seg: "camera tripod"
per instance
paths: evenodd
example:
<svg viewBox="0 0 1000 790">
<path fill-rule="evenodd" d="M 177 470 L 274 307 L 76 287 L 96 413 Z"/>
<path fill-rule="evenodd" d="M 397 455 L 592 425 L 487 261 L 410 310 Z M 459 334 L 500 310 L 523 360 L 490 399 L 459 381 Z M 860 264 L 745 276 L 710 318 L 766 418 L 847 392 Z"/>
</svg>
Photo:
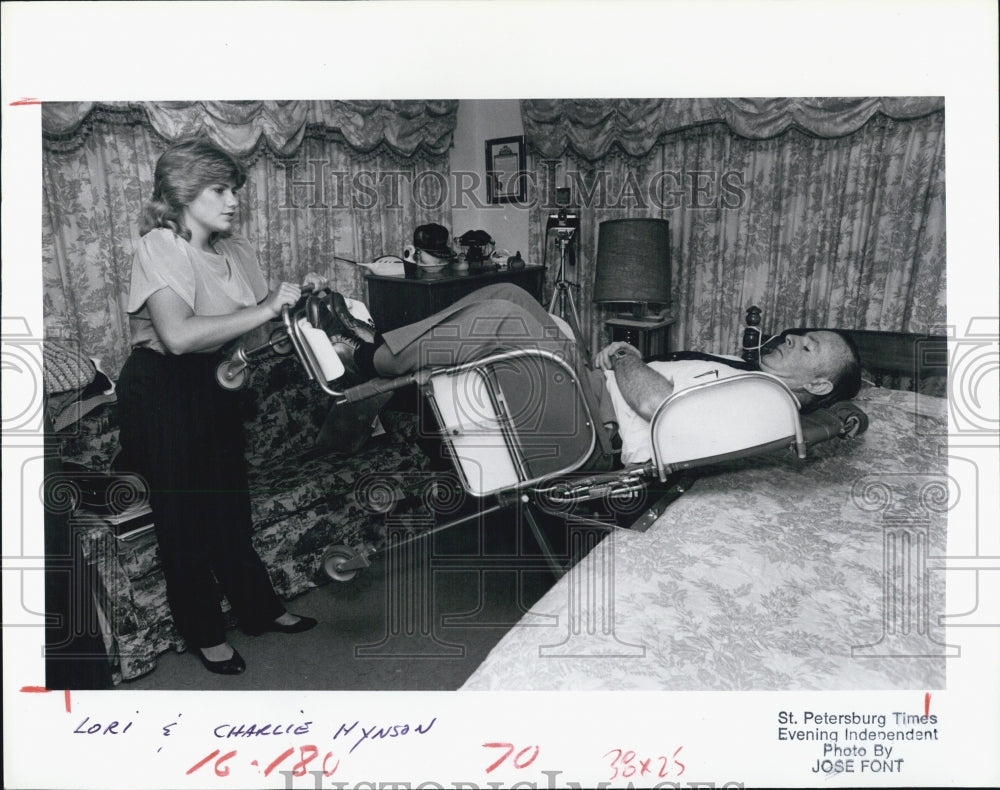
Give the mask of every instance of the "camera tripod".
<svg viewBox="0 0 1000 790">
<path fill-rule="evenodd" d="M 555 228 L 560 248 L 560 264 L 548 310 L 553 315 L 558 301 L 559 308 L 558 315 L 569 323 L 578 343 L 580 343 L 587 359 L 591 358 L 589 344 L 581 330 L 579 317 L 573 295 L 572 289 L 580 289 L 580 284 L 569 280 L 565 277 L 566 269 L 567 249 L 572 241 L 575 228 Z"/>
</svg>

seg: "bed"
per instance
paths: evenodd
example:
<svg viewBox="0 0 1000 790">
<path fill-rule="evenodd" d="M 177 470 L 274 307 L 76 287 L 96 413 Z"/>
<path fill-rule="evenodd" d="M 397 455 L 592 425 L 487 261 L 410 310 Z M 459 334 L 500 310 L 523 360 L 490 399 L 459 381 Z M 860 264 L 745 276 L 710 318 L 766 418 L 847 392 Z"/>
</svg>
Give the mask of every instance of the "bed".
<svg viewBox="0 0 1000 790">
<path fill-rule="evenodd" d="M 861 351 L 865 382 L 855 401 L 869 416 L 869 430 L 852 441 L 830 441 L 812 448 L 806 461 L 786 452 L 727 462 L 708 469 L 644 531 L 612 529 L 561 578 L 501 640 L 463 686 L 463 690 L 818 690 L 944 688 L 947 649 L 937 623 L 944 610 L 944 574 L 928 570 L 928 556 L 945 554 L 948 492 L 947 463 L 946 341 L 943 337 L 857 331 L 853 336 Z"/>
</svg>

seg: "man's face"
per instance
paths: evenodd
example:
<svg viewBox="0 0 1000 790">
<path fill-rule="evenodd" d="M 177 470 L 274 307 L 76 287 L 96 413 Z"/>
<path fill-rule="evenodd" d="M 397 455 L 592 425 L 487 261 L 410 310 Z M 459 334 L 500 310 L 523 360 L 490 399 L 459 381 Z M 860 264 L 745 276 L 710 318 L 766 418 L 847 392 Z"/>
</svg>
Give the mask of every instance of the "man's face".
<svg viewBox="0 0 1000 790">
<path fill-rule="evenodd" d="M 816 331 L 803 334 L 786 333 L 783 342 L 761 359 L 760 369 L 784 380 L 793 391 L 805 391 L 814 396 L 821 396 L 831 391 L 838 373 L 851 360 L 851 352 L 844 340 L 837 333 L 826 331 Z"/>
</svg>

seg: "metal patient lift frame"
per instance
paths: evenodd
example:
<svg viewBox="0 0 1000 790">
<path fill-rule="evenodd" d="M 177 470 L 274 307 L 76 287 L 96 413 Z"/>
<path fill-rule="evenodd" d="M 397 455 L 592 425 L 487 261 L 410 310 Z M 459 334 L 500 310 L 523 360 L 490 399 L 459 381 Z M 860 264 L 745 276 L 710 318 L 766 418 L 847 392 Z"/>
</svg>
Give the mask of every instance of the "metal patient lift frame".
<svg viewBox="0 0 1000 790">
<path fill-rule="evenodd" d="M 597 445 L 597 427 L 573 367 L 555 353 L 538 349 L 503 350 L 454 367 L 427 369 L 393 379 L 376 379 L 342 390 L 335 385 L 346 370 L 326 334 L 309 323 L 301 306 L 282 309 L 283 337 L 273 333 L 268 345 L 280 354 L 293 349 L 308 374 L 338 404 L 347 404 L 414 384 L 430 404 L 443 440 L 465 492 L 479 499 L 492 498 L 494 504 L 419 533 L 415 540 L 507 507 L 518 506 L 555 575 L 565 572 L 536 516 L 543 512 L 563 512 L 567 506 L 596 499 L 630 498 L 645 493 L 652 482 L 668 483 L 689 469 L 787 448 L 804 460 L 808 446 L 835 437 L 855 437 L 867 428 L 867 415 L 849 402 L 800 416 L 797 399 L 783 381 L 766 373 L 745 372 L 676 392 L 657 408 L 649 427 L 654 456 L 648 462 L 586 477 L 573 477 L 590 459 Z M 323 569 L 329 578 L 345 582 L 366 566 L 377 548 L 366 544 L 354 547 L 334 546 L 324 556 Z M 686 479 L 674 485 L 629 526 L 645 531 L 688 484 Z M 244 352 L 220 367 L 217 377 L 223 386 L 241 386 L 246 377 L 248 357 Z M 617 524 L 576 515 L 572 518 L 610 529 Z"/>
<path fill-rule="evenodd" d="M 344 372 L 325 347 L 327 337 L 297 316 L 283 316 L 292 344 L 309 376 L 340 405 L 414 385 L 428 401 L 440 430 L 440 435 L 465 491 L 478 499 L 492 498 L 494 504 L 421 533 L 422 537 L 514 505 L 519 507 L 553 573 L 564 572 L 535 512 L 534 489 L 547 481 L 574 473 L 588 461 L 597 446 L 597 427 L 574 371 L 568 363 L 550 351 L 525 349 L 500 352 L 455 367 L 427 369 L 391 379 L 377 379 L 343 390 L 335 389 L 335 379 Z M 334 580 L 346 580 L 369 564 L 368 557 L 376 552 L 373 546 L 333 547 L 324 558 L 324 571 Z"/>
</svg>

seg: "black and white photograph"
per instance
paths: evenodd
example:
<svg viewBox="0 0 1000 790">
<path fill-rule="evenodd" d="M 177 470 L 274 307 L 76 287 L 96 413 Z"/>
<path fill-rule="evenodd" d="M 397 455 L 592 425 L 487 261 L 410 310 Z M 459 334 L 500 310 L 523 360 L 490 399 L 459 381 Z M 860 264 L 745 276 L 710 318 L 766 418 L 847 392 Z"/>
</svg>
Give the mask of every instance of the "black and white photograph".
<svg viewBox="0 0 1000 790">
<path fill-rule="evenodd" d="M 894 68 L 821 37 L 822 48 L 846 59 L 838 82 L 813 58 L 795 75 L 772 59 L 692 76 L 679 53 L 641 53 L 642 20 L 607 27 L 607 60 L 588 57 L 582 76 L 545 31 L 589 30 L 602 3 L 567 20 L 569 4 L 412 2 L 241 4 L 94 3 L 90 14 L 52 3 L 96 32 L 90 44 L 63 49 L 64 69 L 83 62 L 116 6 L 135 29 L 183 30 L 184 15 L 205 22 L 177 85 L 164 78 L 171 65 L 130 42 L 145 74 L 65 78 L 11 34 L 41 23 L 26 3 L 4 3 L 3 432 L 6 787 L 410 787 L 993 786 L 1000 778 L 995 748 L 1000 619 L 996 532 L 1000 321 L 997 311 L 996 89 L 996 60 L 996 8 L 970 0 L 946 24 L 934 3 L 880 35 Z M 452 74 L 456 62 L 476 60 L 457 32 L 501 7 L 538 23 L 500 69 L 489 43 L 471 73 Z M 306 21 L 338 29 L 327 53 L 239 35 L 269 18 L 312 41 Z M 631 3 L 615 10 L 698 27 L 730 4 Z M 946 25 L 993 48 L 944 47 L 924 74 L 913 41 Z M 788 4 L 765 18 L 851 29 L 823 4 Z M 429 19 L 442 20 L 436 58 L 390 51 Z M 803 58 L 801 35 L 779 24 L 768 33 Z M 347 30 L 381 34 L 381 51 L 369 52 Z M 886 26 L 904 4 L 873 3 Z"/>
</svg>

